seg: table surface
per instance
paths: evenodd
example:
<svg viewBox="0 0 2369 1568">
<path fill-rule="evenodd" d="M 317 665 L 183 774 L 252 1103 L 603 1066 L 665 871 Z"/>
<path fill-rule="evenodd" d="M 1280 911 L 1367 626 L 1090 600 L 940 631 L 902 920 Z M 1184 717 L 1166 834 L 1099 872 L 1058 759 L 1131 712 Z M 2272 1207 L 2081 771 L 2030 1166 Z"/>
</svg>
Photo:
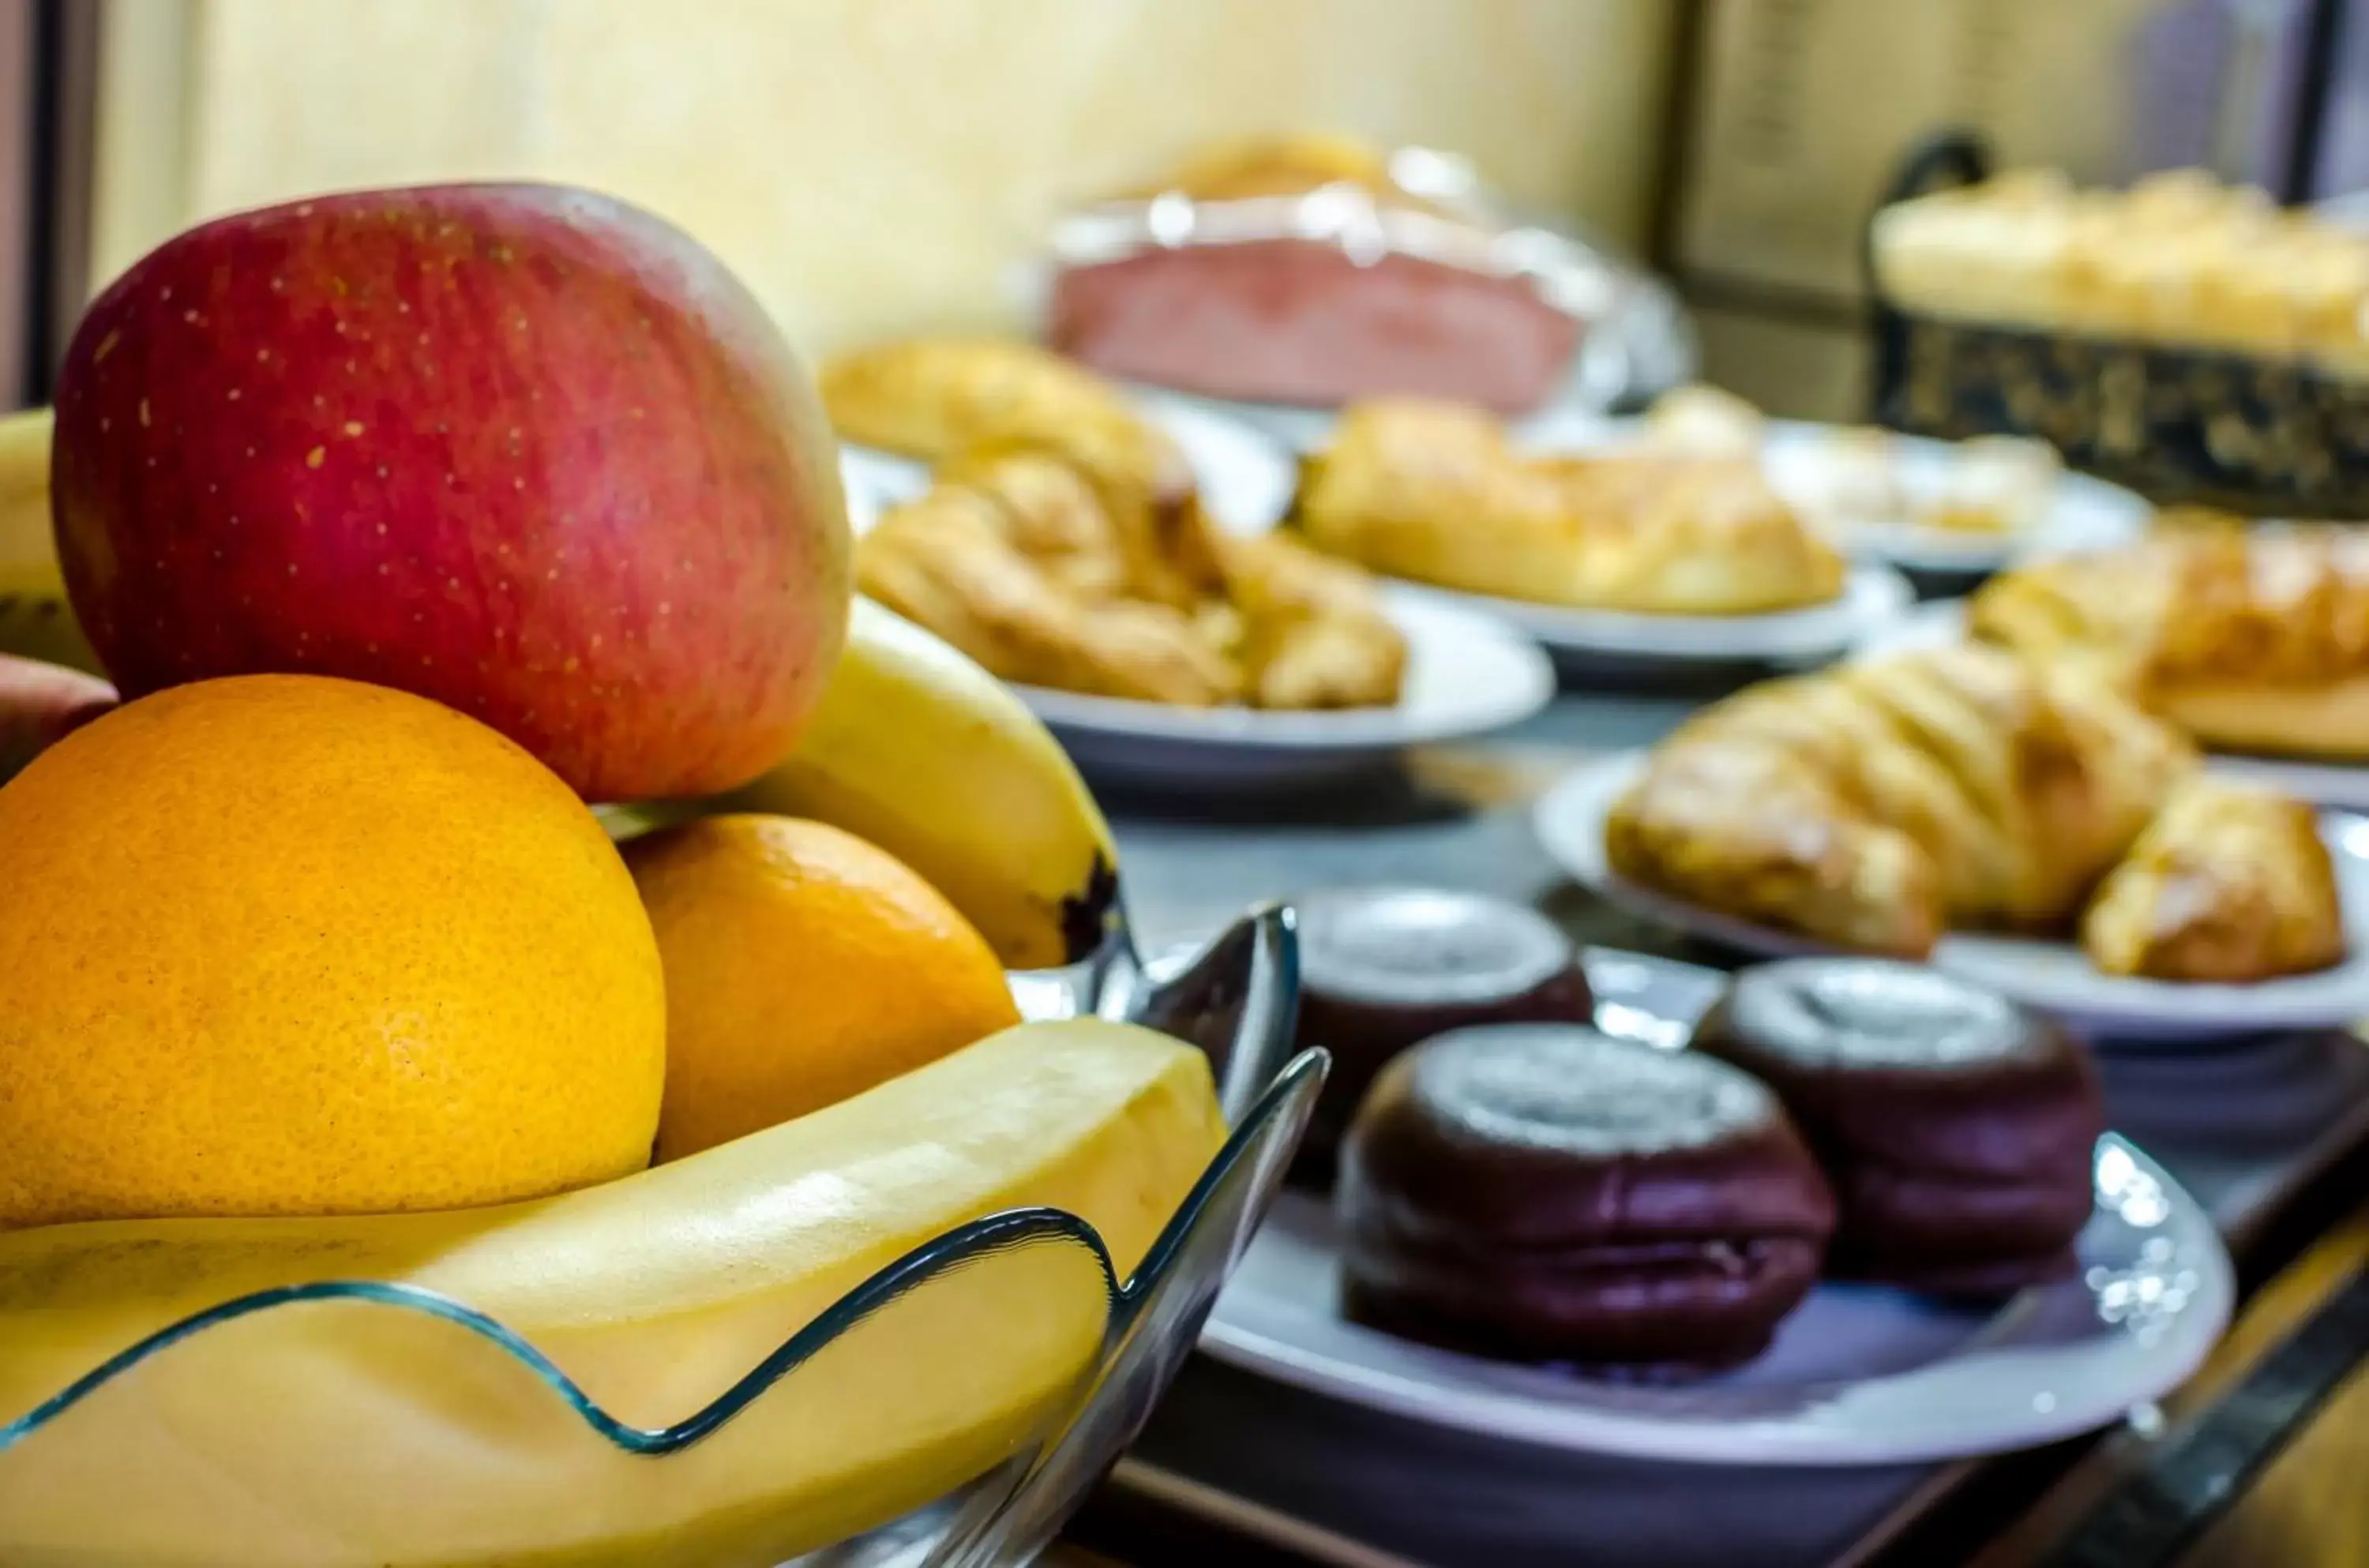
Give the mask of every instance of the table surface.
<svg viewBox="0 0 2369 1568">
<path fill-rule="evenodd" d="M 2201 1143 L 2180 1173 L 2216 1212 L 2241 1226 L 2304 1225 L 2304 1234 L 2255 1236 L 2240 1255 L 2250 1283 L 2309 1248 L 2253 1300 L 2215 1361 L 2149 1425 L 1987 1465 L 1863 1474 L 1793 1508 L 1793 1481 L 1780 1478 L 1760 1500 L 1734 1503 L 1748 1528 L 1701 1546 L 1701 1562 L 1875 1568 L 1940 1563 L 2216 1568 L 2259 1563 L 2369 1563 L 2369 1377 L 2352 1369 L 2369 1347 L 2369 1212 L 2319 1238 L 2361 1193 L 2369 1161 L 2329 1178 L 2347 1201 L 2317 1216 L 2287 1214 L 2245 1186 L 2263 1168 L 2240 1142 L 2231 1159 Z M 1568 883 L 1535 846 L 1528 806 L 1562 771 L 1593 753 L 1648 743 L 1721 687 L 1691 690 L 1566 696 L 1531 724 L 1484 745 L 1414 754 L 1401 770 L 1356 786 L 1279 802 L 1173 801 L 1104 795 L 1122 844 L 1130 911 L 1148 948 L 1206 934 L 1253 901 L 1334 887 L 1401 882 L 1475 888 L 1535 904 L 1583 941 L 1714 962 L 1725 957 L 1616 911 Z M 1075 1532 L 1107 1558 L 1065 1544 L 1047 1560 L 1065 1568 L 1221 1561 L 1243 1564 L 1515 1562 L 1505 1551 L 1433 1547 L 1403 1559 L 1277 1514 L 1256 1517 L 1256 1537 L 1196 1531 L 1239 1500 L 1222 1490 L 1196 1497 L 1202 1479 L 1137 1464 L 1090 1509 Z M 1317 1442 L 1325 1418 L 1246 1377 L 1201 1361 L 1182 1379 L 1144 1444 L 1161 1464 L 1176 1431 L 1222 1437 L 1252 1419 L 1283 1432 L 1301 1421 Z M 2312 1074 L 2349 1073 L 2340 1104 L 2316 1104 L 2309 1125 L 2266 1124 L 2251 1135 L 2266 1148 L 2325 1136 L 2339 1151 L 2369 1155 L 2369 1051 L 2326 1037 L 2293 1049 L 2316 1053 Z M 2152 1147 L 2198 1116 L 2193 1084 L 2149 1082 L 2119 1086 L 2136 1116 L 2167 1118 Z M 1686 1489 L 1668 1476 L 1636 1475 L 1608 1483 L 1621 1494 Z M 2298 1373 L 2289 1337 L 2316 1324 L 2319 1333 Z M 1663 1542 L 1642 1561 L 1696 1561 Z M 1466 1506 L 1477 1517 L 1502 1505 L 1475 1496 Z M 1596 1552 L 1551 1561 L 1630 1561 Z M 1722 1482 L 1723 1496 L 1751 1489 Z"/>
</svg>

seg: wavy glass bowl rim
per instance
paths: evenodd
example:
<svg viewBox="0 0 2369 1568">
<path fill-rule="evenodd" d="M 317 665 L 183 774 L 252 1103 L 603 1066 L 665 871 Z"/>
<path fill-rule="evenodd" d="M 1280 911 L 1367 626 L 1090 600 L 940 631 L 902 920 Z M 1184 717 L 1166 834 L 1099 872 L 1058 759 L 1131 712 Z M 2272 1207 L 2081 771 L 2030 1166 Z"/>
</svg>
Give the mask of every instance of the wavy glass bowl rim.
<svg viewBox="0 0 2369 1568">
<path fill-rule="evenodd" d="M 394 1281 L 337 1278 L 264 1288 L 203 1309 L 142 1337 L 0 1426 L 0 1464 L 17 1448 L 144 1363 L 216 1327 L 303 1304 L 341 1301 L 441 1321 L 490 1344 L 521 1365 L 588 1429 L 624 1453 L 658 1459 L 682 1451 L 719 1431 L 827 1347 L 918 1288 L 976 1262 L 1043 1243 L 1076 1247 L 1090 1255 L 1106 1290 L 1102 1347 L 1088 1381 L 1104 1373 L 1136 1315 L 1163 1285 L 1238 1169 L 1267 1142 L 1279 1123 L 1303 1117 L 1327 1070 L 1323 1052 L 1302 1051 L 1273 1071 L 1265 1069 L 1288 1045 L 1299 983 L 1294 920 L 1287 907 L 1255 907 L 1201 951 L 1213 958 L 1231 941 L 1241 944 L 1246 996 L 1262 980 L 1281 991 L 1263 1020 L 1247 1008 L 1219 1069 L 1224 1104 L 1246 1106 L 1130 1276 L 1122 1280 L 1107 1245 L 1094 1225 L 1073 1212 L 1048 1206 L 1020 1207 L 973 1219 L 917 1245 L 837 1299 L 699 1410 L 663 1427 L 639 1427 L 611 1413 L 533 1342 L 492 1316 L 442 1292 Z M 1104 950 L 1082 967 L 1078 1013 L 1144 1013 L 1151 987 L 1122 921 L 1115 923 Z M 1062 1435 L 1059 1423 L 1037 1437 L 1049 1442 Z M 1247 1075 L 1265 1072 L 1254 1099 Z"/>
</svg>

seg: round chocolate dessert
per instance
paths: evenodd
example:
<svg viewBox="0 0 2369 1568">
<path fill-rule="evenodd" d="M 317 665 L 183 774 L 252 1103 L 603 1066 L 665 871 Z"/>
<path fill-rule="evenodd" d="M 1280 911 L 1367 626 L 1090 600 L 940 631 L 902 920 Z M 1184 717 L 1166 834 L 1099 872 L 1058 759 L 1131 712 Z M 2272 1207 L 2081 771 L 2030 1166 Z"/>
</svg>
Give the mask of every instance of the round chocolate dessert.
<svg viewBox="0 0 2369 1568">
<path fill-rule="evenodd" d="M 1835 1205 L 1814 1162 L 1772 1092 L 1742 1072 L 1704 1056 L 1658 1051 L 1573 1025 L 1508 1024 L 1459 1031 L 1422 1044 L 1384 1068 L 1345 1140 L 1337 1196 L 1346 1310 L 1354 1320 L 1409 1337 L 1505 1359 L 1709 1368 L 1749 1359 L 1816 1281 Z"/>
<path fill-rule="evenodd" d="M 1829 1265 L 1834 1273 L 1951 1294 L 1995 1295 L 2070 1269 L 2072 1244 L 2093 1211 L 2093 1150 L 2105 1124 L 2096 1077 L 2086 1054 L 2060 1030 L 1992 992 L 1924 967 L 1871 958 L 1832 957 L 1776 962 L 1742 972 L 1696 1031 L 1695 1048 L 1739 1066 L 1776 1089 L 1824 1165 L 1839 1204 L 1839 1223 Z"/>
<path fill-rule="evenodd" d="M 1355 1109 L 1382 1067 L 1418 1041 L 1469 1024 L 1528 1021 L 1588 1023 L 1593 1004 L 1574 946 L 1551 921 L 1526 906 L 1471 893 L 1405 887 L 1329 890 L 1297 899 L 1302 996 L 1297 1036 L 1299 1047 L 1322 1046 L 1333 1054 L 1333 1067 L 1289 1176 L 1296 1185 L 1329 1186 L 1333 1177 L 1336 1150 Z"/>
</svg>

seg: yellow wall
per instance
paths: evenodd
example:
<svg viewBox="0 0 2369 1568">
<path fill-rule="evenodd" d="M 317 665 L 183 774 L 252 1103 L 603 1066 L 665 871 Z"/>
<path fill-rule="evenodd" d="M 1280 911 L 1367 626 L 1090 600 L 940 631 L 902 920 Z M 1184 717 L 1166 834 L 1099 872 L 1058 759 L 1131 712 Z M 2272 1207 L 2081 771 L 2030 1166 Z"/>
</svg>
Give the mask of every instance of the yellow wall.
<svg viewBox="0 0 2369 1568">
<path fill-rule="evenodd" d="M 1633 236 L 1642 224 L 1667 45 L 1668 0 L 112 0 L 103 69 L 95 266 L 100 282 L 168 233 L 200 216 L 324 189 L 470 176 L 530 175 L 602 186 L 658 210 L 715 246 L 801 338 L 818 347 L 909 326 L 1017 321 L 1016 272 L 1060 200 L 1141 177 L 1209 135 L 1319 123 L 1462 150 L 1515 197 Z"/>
</svg>

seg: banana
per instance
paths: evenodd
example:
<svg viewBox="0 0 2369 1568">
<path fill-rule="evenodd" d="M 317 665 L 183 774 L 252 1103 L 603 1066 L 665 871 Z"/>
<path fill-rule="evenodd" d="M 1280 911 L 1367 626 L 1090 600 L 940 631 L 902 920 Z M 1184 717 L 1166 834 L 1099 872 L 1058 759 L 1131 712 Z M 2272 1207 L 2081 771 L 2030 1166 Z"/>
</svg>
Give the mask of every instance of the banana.
<svg viewBox="0 0 2369 1568">
<path fill-rule="evenodd" d="M 837 825 L 887 850 L 934 884 L 984 934 L 1009 967 L 1039 969 L 1078 962 L 1094 952 L 1117 909 L 1116 848 L 1099 808 L 1059 745 L 1013 692 L 941 639 L 867 600 L 856 601 L 847 642 L 817 711 L 791 758 L 715 807 L 809 817 Z"/>
<path fill-rule="evenodd" d="M 1010 1458 L 1077 1389 L 1104 1343 L 1108 1281 L 1090 1252 L 1053 1240 L 996 1250 L 882 1307 L 704 1437 L 659 1458 L 620 1451 L 509 1353 L 444 1320 L 380 1305 L 305 1302 L 212 1324 L 166 1347 L 10 1445 L 6 1424 L 145 1335 L 246 1293 L 328 1279 L 375 1280 L 435 1291 L 487 1314 L 541 1350 L 601 1409 L 639 1428 L 679 1423 L 708 1405 L 824 1308 L 913 1246 L 963 1221 L 1024 1204 L 1058 1205 L 1096 1226 L 1122 1277 L 1134 1267 L 1223 1140 L 1207 1060 L 1188 1046 L 1127 1025 L 1084 1020 L 1017 1026 L 836 1106 L 689 1159 L 586 1191 L 493 1209 L 359 1219 L 106 1222 L 0 1233 L 0 1561 L 14 1565 L 166 1562 L 189 1568 L 459 1568 L 470 1564 L 771 1564 L 898 1516 Z"/>
</svg>

